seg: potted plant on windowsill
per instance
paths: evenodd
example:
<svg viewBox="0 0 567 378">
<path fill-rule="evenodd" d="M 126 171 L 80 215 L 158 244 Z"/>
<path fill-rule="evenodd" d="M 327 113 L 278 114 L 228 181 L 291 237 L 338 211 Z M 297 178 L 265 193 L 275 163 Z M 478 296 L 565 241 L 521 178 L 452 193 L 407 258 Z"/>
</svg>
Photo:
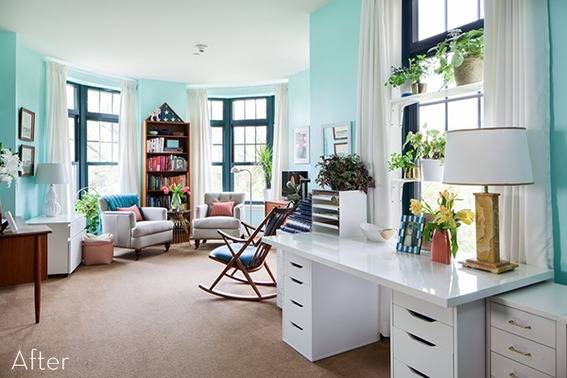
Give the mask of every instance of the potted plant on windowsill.
<svg viewBox="0 0 567 378">
<path fill-rule="evenodd" d="M 404 179 L 421 179 L 421 174 L 420 169 L 418 165 L 414 156 L 415 151 L 410 150 L 404 153 L 398 153 L 398 152 L 391 154 L 388 163 L 389 171 L 401 170 L 401 177 Z"/>
<path fill-rule="evenodd" d="M 428 51 L 434 52 L 438 62 L 438 66 L 434 69 L 434 73 L 442 75 L 445 85 L 454 79 L 457 86 L 465 85 L 482 81 L 483 77 L 484 37 L 484 33 L 483 29 L 475 29 L 464 33 L 459 29 L 455 29 L 448 32 L 448 38 Z"/>
<path fill-rule="evenodd" d="M 265 179 L 266 186 L 263 192 L 264 200 L 267 201 L 270 199 L 271 195 L 270 193 L 272 173 L 272 156 L 273 158 L 272 150 L 267 146 L 263 146 L 258 149 L 257 153 L 258 159 L 258 163 L 263 172 Z"/>
<path fill-rule="evenodd" d="M 444 154 L 445 152 L 446 138 L 444 133 L 434 129 L 430 129 L 423 133 L 416 133 L 408 132 L 404 146 L 409 145 L 413 150 L 415 154 L 415 158 L 419 160 L 419 164 L 421 168 L 422 179 L 425 181 L 431 181 L 438 182 L 442 181 L 443 173 Z"/>
<path fill-rule="evenodd" d="M 394 88 L 398 87 L 402 87 L 402 96 L 407 95 L 406 85 L 411 85 L 411 93 L 416 94 L 425 93 L 427 90 L 427 84 L 422 81 L 430 74 L 430 63 L 425 55 L 419 55 L 409 59 L 409 63 L 408 67 L 392 67 L 392 73 L 384 85 L 390 85 Z"/>
<path fill-rule="evenodd" d="M 370 175 L 359 155 L 355 154 L 334 154 L 327 157 L 321 155 L 321 161 L 316 165 L 319 169 L 319 173 L 316 179 L 316 183 L 323 187 L 329 187 L 333 190 L 338 191 L 360 191 L 367 193 L 369 188 L 373 188 L 375 184 L 374 180 Z"/>
</svg>

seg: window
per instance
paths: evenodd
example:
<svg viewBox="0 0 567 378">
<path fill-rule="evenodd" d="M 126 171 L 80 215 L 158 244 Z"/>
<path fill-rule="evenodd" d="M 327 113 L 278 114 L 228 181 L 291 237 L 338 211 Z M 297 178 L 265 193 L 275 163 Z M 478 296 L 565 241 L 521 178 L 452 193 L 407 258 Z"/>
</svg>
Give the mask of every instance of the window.
<svg viewBox="0 0 567 378">
<path fill-rule="evenodd" d="M 111 90 L 86 86 L 73 83 L 67 83 L 68 121 L 72 163 L 79 168 L 78 188 L 91 187 L 95 189 L 101 194 L 117 193 L 119 179 L 118 175 L 119 117 L 121 96 L 119 92 Z"/>
<path fill-rule="evenodd" d="M 483 0 L 403 0 L 402 59 L 405 63 L 410 58 L 420 54 L 427 54 L 429 49 L 446 38 L 448 30 L 458 28 L 464 31 L 483 27 Z M 408 106 L 405 110 L 403 132 L 404 139 L 408 131 L 424 131 L 428 129 L 435 129 L 445 131 L 457 129 L 481 127 L 483 117 L 482 96 L 480 92 L 472 95 L 445 99 Z M 458 194 L 461 199 L 458 206 L 474 209 L 474 198 L 472 194 L 482 188 L 463 186 L 449 186 L 438 183 L 424 182 L 404 186 L 403 205 L 404 211 L 408 211 L 410 198 L 422 198 L 430 204 L 435 204 L 440 191 L 448 189 Z M 459 241 L 461 250 L 467 252 L 475 252 L 475 225 L 468 226 L 464 225 L 460 228 Z M 431 77 L 427 79 L 430 90 L 438 90 L 443 84 L 440 78 Z"/>
<path fill-rule="evenodd" d="M 263 191 L 266 187 L 265 179 L 262 171 L 257 164 L 257 154 L 259 149 L 265 146 L 272 147 L 273 131 L 274 97 L 268 97 L 261 97 L 230 99 L 209 99 L 209 111 L 211 126 L 212 189 L 220 191 L 238 191 L 246 193 L 250 191 L 250 177 L 247 173 L 231 174 L 230 169 L 235 166 L 251 171 L 252 176 L 252 202 L 263 201 Z"/>
</svg>

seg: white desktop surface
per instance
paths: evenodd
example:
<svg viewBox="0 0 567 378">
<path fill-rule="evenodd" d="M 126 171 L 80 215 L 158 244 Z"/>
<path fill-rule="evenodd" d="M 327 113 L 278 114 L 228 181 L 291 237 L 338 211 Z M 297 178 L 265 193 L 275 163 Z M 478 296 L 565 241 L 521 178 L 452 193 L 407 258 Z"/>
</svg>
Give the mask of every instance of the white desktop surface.
<svg viewBox="0 0 567 378">
<path fill-rule="evenodd" d="M 553 278 L 553 270 L 521 264 L 515 271 L 498 274 L 489 273 L 462 267 L 457 261 L 463 260 L 466 256 L 457 255 L 457 259 L 450 266 L 432 262 L 429 256 L 396 252 L 392 244 L 369 242 L 365 238 L 351 239 L 320 233 L 287 234 L 281 233 L 276 236 L 264 237 L 263 241 L 277 248 L 281 248 L 313 261 L 360 277 L 440 306 L 452 307 L 471 302 Z"/>
</svg>

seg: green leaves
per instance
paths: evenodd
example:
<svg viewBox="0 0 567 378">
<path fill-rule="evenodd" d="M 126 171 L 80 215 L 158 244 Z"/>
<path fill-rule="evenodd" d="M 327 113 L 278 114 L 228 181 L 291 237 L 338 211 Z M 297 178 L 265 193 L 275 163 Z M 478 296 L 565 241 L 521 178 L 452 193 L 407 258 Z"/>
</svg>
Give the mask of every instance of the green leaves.
<svg viewBox="0 0 567 378">
<path fill-rule="evenodd" d="M 258 162 L 264 173 L 267 188 L 270 188 L 270 186 L 272 175 L 272 151 L 269 146 L 264 146 L 258 149 L 257 154 Z"/>
<path fill-rule="evenodd" d="M 76 212 L 82 214 L 86 217 L 87 224 L 86 231 L 89 233 L 95 234 L 98 232 L 100 219 L 99 216 L 99 197 L 98 193 L 92 193 L 88 191 L 84 191 L 80 199 L 76 201 L 75 208 Z"/>
<path fill-rule="evenodd" d="M 409 59 L 409 63 L 408 67 L 392 67 L 392 73 L 384 85 L 390 85 L 393 87 L 399 87 L 406 83 L 406 82 L 417 83 L 429 76 L 431 69 L 431 63 L 429 59 L 426 55 L 420 55 Z"/>
<path fill-rule="evenodd" d="M 370 175 L 359 155 L 355 154 L 334 154 L 328 157 L 321 156 L 321 160 L 317 165 L 319 172 L 316 182 L 323 187 L 329 187 L 333 190 L 341 191 L 356 190 L 367 192 L 369 188 L 374 187 L 375 183 L 373 178 Z"/>
</svg>

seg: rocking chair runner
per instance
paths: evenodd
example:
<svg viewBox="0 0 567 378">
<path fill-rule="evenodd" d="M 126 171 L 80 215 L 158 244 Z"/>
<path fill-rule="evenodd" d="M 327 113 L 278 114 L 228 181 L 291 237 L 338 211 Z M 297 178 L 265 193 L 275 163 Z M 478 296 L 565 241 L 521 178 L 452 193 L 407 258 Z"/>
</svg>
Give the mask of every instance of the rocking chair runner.
<svg viewBox="0 0 567 378">
<path fill-rule="evenodd" d="M 271 248 L 269 244 L 262 242 L 262 236 L 274 236 L 277 230 L 282 226 L 288 216 L 293 212 L 293 208 L 274 208 L 266 217 L 257 228 L 251 226 L 242 222 L 248 236 L 246 239 L 236 238 L 227 234 L 220 230 L 218 232 L 224 240 L 226 245 L 215 249 L 210 253 L 209 258 L 226 265 L 225 267 L 210 287 L 206 287 L 200 283 L 199 288 L 209 293 L 226 298 L 233 299 L 257 301 L 276 297 L 276 293 L 262 295 L 258 289 L 257 285 L 268 286 L 276 286 L 276 281 L 265 260 Z M 233 294 L 215 290 L 215 287 L 224 276 L 243 283 L 250 285 L 256 295 L 250 296 Z M 272 281 L 254 281 L 249 274 L 258 271 L 265 267 Z M 244 276 L 244 278 L 237 277 L 236 272 L 241 272 Z"/>
</svg>

